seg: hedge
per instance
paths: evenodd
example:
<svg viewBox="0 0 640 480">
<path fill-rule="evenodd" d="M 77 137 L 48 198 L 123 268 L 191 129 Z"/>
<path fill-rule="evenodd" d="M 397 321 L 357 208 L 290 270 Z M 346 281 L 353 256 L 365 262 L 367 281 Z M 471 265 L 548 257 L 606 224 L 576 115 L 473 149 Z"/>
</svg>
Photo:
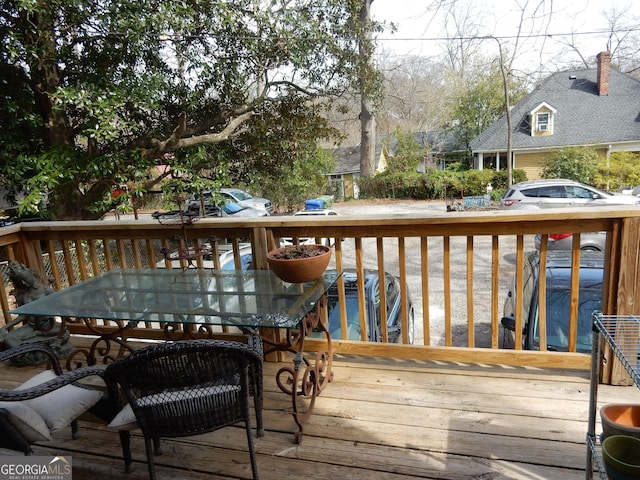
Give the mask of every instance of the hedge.
<svg viewBox="0 0 640 480">
<path fill-rule="evenodd" d="M 469 196 L 483 195 L 487 193 L 487 188 L 490 184 L 492 188 L 492 198 L 501 197 L 507 187 L 507 171 L 481 170 L 453 171 L 429 169 L 425 174 L 416 172 L 389 174 L 384 172 L 373 177 L 364 177 L 357 180 L 361 199 L 372 198 L 386 198 L 424 200 L 433 199 L 458 198 Z M 513 184 L 527 179 L 524 170 L 515 169 L 513 173 Z"/>
</svg>

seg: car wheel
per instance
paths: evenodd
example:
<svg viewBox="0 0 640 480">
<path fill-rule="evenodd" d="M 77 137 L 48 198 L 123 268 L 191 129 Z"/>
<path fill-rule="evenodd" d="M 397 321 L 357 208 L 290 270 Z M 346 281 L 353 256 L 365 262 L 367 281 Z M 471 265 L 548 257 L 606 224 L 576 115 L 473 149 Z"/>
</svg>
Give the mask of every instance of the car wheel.
<svg viewBox="0 0 640 480">
<path fill-rule="evenodd" d="M 601 251 L 599 248 L 591 246 L 586 246 L 581 248 L 581 251 L 590 251 L 597 252 Z"/>
</svg>

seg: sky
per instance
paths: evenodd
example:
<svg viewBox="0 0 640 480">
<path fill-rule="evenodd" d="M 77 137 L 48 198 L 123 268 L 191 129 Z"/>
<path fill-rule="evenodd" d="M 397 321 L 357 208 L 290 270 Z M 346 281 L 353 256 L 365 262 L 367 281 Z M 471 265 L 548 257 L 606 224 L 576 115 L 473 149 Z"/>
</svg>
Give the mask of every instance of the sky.
<svg viewBox="0 0 640 480">
<path fill-rule="evenodd" d="M 521 67 L 546 61 L 561 62 L 580 62 L 580 57 L 576 54 L 567 53 L 565 49 L 562 55 L 557 55 L 563 48 L 562 43 L 571 40 L 570 33 L 580 33 L 572 38 L 584 57 L 595 57 L 596 54 L 606 49 L 607 36 L 597 32 L 606 31 L 608 24 L 601 12 L 610 10 L 625 11 L 628 18 L 635 18 L 635 22 L 628 20 L 625 25 L 640 26 L 640 0 L 546 0 L 538 18 L 535 22 L 525 24 L 525 34 L 533 35 L 520 50 Z M 394 34 L 386 32 L 378 35 L 379 50 L 399 55 L 433 56 L 444 53 L 437 41 L 449 36 L 443 27 L 443 14 L 427 10 L 434 0 L 374 0 L 371 9 L 372 17 L 378 21 L 394 22 L 398 29 Z M 509 43 L 509 36 L 516 36 L 516 27 L 520 24 L 518 4 L 540 5 L 540 0 L 458 0 L 458 4 L 470 9 L 473 26 L 463 31 L 474 31 L 478 34 L 504 38 Z M 543 30 L 542 14 L 549 12 L 552 4 L 554 10 L 549 25 Z M 485 42 L 490 51 L 493 46 L 494 54 L 498 53 L 496 43 L 492 40 Z"/>
</svg>

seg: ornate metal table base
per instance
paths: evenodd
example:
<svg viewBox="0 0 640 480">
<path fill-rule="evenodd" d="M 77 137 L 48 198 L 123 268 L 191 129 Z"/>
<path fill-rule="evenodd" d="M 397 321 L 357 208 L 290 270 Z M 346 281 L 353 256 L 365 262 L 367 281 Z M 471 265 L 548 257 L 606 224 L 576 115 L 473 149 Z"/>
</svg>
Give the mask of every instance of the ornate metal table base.
<svg viewBox="0 0 640 480">
<path fill-rule="evenodd" d="M 137 327 L 138 321 L 109 320 L 112 325 L 97 325 L 94 319 L 80 318 L 75 319 L 69 318 L 62 318 L 62 326 L 83 325 L 87 335 L 95 338 L 88 347 L 78 347 L 67 357 L 66 364 L 67 371 L 87 366 L 97 365 L 100 360 L 103 364 L 110 363 L 121 357 L 126 353 L 133 351 L 137 348 L 128 342 L 126 331 Z M 163 322 L 162 327 L 164 334 L 163 340 L 172 341 L 191 340 L 199 338 L 214 338 L 213 325 L 196 325 L 192 323 L 176 321 L 177 322 Z"/>
<path fill-rule="evenodd" d="M 322 392 L 333 379 L 332 365 L 333 357 L 333 351 L 330 334 L 324 321 L 327 309 L 327 298 L 325 294 L 317 303 L 313 311 L 308 314 L 300 325 L 300 330 L 287 330 L 285 342 L 278 343 L 264 338 L 264 343 L 270 346 L 265 349 L 265 354 L 277 351 L 287 351 L 295 354 L 293 362 L 293 367 L 289 366 L 280 368 L 276 375 L 276 382 L 281 391 L 291 396 L 293 417 L 298 427 L 295 437 L 296 443 L 301 444 L 304 424 L 311 417 L 317 396 Z M 309 359 L 304 353 L 304 342 L 306 337 L 314 331 L 319 332 L 327 339 L 328 348 L 326 352 L 317 352 L 314 360 Z"/>
<path fill-rule="evenodd" d="M 313 413 L 316 399 L 333 379 L 332 365 L 333 353 L 330 334 L 324 320 L 327 310 L 327 298 L 325 294 L 316 304 L 313 309 L 300 324 L 298 329 L 287 329 L 284 342 L 276 342 L 268 338 L 262 338 L 265 345 L 265 355 L 277 351 L 286 351 L 294 354 L 293 365 L 280 368 L 276 374 L 276 383 L 283 392 L 291 397 L 293 418 L 298 427 L 295 437 L 296 444 L 302 443 L 303 427 Z M 135 349 L 127 342 L 126 331 L 135 327 L 136 322 L 118 321 L 108 329 L 103 326 L 94 325 L 90 319 L 65 320 L 70 324 L 81 322 L 90 330 L 92 334 L 97 336 L 88 348 L 77 348 L 67 359 L 67 369 L 71 370 L 85 365 L 95 365 L 101 357 L 103 363 L 108 363 Z M 166 323 L 164 327 L 166 339 L 175 341 L 196 338 L 195 334 L 213 336 L 213 332 L 202 326 L 195 331 L 179 329 L 180 323 Z M 328 347 L 326 352 L 317 352 L 313 360 L 303 353 L 305 338 L 313 332 L 318 332 L 326 339 Z"/>
</svg>

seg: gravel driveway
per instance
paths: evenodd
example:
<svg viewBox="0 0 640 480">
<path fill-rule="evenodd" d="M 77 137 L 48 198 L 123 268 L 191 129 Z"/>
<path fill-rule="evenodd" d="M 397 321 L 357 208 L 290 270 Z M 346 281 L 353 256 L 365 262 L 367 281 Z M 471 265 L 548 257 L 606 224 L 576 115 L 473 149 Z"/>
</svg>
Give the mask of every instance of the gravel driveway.
<svg viewBox="0 0 640 480">
<path fill-rule="evenodd" d="M 473 313 L 475 328 L 476 347 L 490 347 L 491 317 L 491 237 L 474 237 L 473 294 L 474 304 Z M 457 346 L 467 346 L 466 237 L 451 237 L 451 309 L 453 344 Z M 429 309 L 432 345 L 444 345 L 444 291 L 443 242 L 441 236 L 428 239 L 429 269 Z M 333 209 L 343 215 L 353 215 L 431 213 L 438 216 L 456 215 L 456 211 L 447 213 L 445 201 L 384 201 L 365 202 L 358 201 L 333 204 Z M 420 238 L 407 238 L 405 243 L 407 254 L 407 277 L 410 293 L 415 310 L 415 333 L 416 343 L 423 344 L 422 295 L 419 249 Z M 515 236 L 500 237 L 501 254 L 499 268 L 499 303 L 498 324 L 502 311 L 502 306 L 515 270 Z M 384 242 L 385 256 L 385 270 L 398 275 L 397 239 L 386 238 Z M 365 268 L 377 268 L 375 239 L 364 239 L 363 244 Z M 342 245 L 345 267 L 355 267 L 355 246 L 353 240 L 346 240 Z M 526 238 L 525 248 L 533 249 L 533 240 Z"/>
</svg>

